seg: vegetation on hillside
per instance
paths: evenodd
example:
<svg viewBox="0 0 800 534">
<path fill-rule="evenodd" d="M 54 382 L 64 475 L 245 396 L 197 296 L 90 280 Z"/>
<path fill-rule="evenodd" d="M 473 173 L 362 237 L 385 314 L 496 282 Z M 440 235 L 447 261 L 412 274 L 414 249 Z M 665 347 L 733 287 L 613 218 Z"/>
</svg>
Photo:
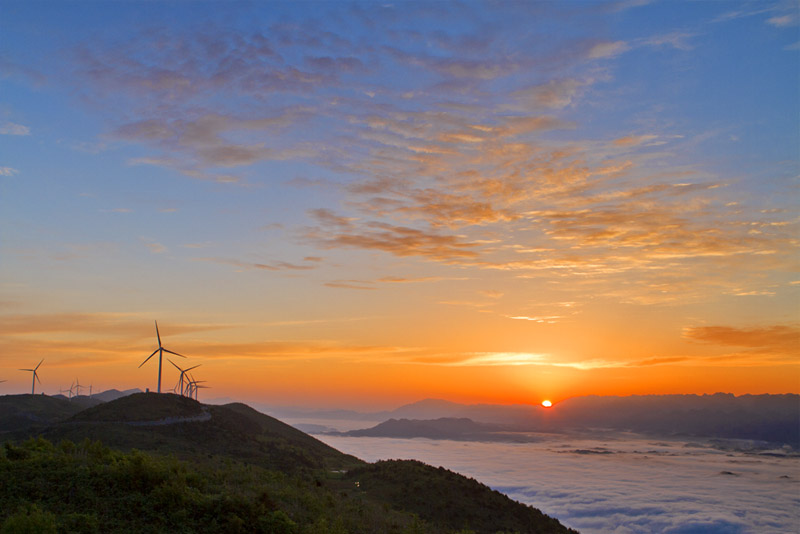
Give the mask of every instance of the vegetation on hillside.
<svg viewBox="0 0 800 534">
<path fill-rule="evenodd" d="M 0 396 L 0 432 L 19 431 L 26 431 L 32 428 L 42 427 L 55 422 L 63 420 L 83 410 L 85 406 L 72 403 L 65 399 L 41 395 L 22 394 L 24 395 L 10 395 Z"/>
<path fill-rule="evenodd" d="M 372 465 L 344 454 L 286 424 L 243 405 L 210 406 L 173 395 L 138 394 L 93 408 L 37 431 L 38 437 L 26 437 L 26 431 L 5 435 L 7 440 L 0 451 L 0 534 L 7 532 L 251 532 L 302 534 L 432 533 L 493 534 L 500 532 L 539 533 L 572 532 L 553 519 L 456 473 L 414 462 L 382 462 Z"/>
<path fill-rule="evenodd" d="M 415 460 L 389 460 L 366 465 L 349 471 L 343 479 L 358 486 L 367 501 L 389 502 L 397 509 L 414 513 L 442 529 L 454 526 L 476 532 L 519 532 L 534 533 L 575 532 L 565 528 L 555 519 L 532 507 L 519 503 L 473 479 L 465 477 L 442 467 L 436 468 Z"/>
<path fill-rule="evenodd" d="M 474 486 L 464 494 L 457 474 L 407 462 L 400 463 L 400 470 L 395 474 L 393 464 L 383 463 L 374 471 L 357 470 L 340 481 L 291 475 L 232 460 L 219 464 L 188 462 L 138 451 L 120 452 L 88 440 L 77 445 L 67 440 L 56 445 L 42 438 L 32 438 L 16 446 L 7 441 L 0 453 L 0 532 L 122 533 L 173 532 L 307 534 L 338 533 L 364 534 L 377 532 L 402 534 L 502 532 L 506 514 L 520 514 L 501 504 L 502 499 L 536 517 L 534 510 Z M 416 497 L 428 500 L 430 510 L 412 510 L 406 501 L 393 502 L 381 496 L 401 496 L 404 489 L 390 489 L 395 480 L 435 490 L 435 494 L 423 489 Z M 552 519 L 534 528 L 523 523 L 518 532 L 569 532 Z M 435 497 L 443 502 L 444 510 L 453 512 L 451 518 L 434 511 Z M 374 491 L 348 484 L 354 476 L 365 481 Z M 466 485 L 480 486 L 473 480 Z M 371 475 L 381 482 L 373 484 Z"/>
</svg>

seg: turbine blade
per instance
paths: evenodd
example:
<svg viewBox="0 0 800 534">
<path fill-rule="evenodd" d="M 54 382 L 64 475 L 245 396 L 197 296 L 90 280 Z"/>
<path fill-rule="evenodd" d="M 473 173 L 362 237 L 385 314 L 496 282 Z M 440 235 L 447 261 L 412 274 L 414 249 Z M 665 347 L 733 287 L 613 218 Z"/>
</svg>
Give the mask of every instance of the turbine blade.
<svg viewBox="0 0 800 534">
<path fill-rule="evenodd" d="M 20 369 L 18 370 L 29 371 L 34 371 L 34 369 Z"/>
<path fill-rule="evenodd" d="M 149 359 L 157 353 L 159 349 L 156 349 L 151 355 L 138 366 L 139 368 L 145 364 Z"/>
<path fill-rule="evenodd" d="M 183 370 L 168 358 L 169 363 L 170 363 L 177 369 L 182 372 L 183 372 Z M 169 352 L 168 350 L 167 352 Z"/>
<path fill-rule="evenodd" d="M 187 357 L 178 353 L 171 351 L 167 349 L 161 349 L 165 352 L 167 352 L 171 354 L 185 358 Z"/>
<path fill-rule="evenodd" d="M 34 371 L 35 369 L 36 371 L 43 362 L 43 358 L 37 365 L 34 369 Z"/>
<path fill-rule="evenodd" d="M 189 371 L 202 365 L 203 364 L 199 364 L 197 365 L 196 365 L 185 370 L 185 371 Z"/>
<path fill-rule="evenodd" d="M 41 384 L 41 382 L 39 378 L 37 373 L 34 370 L 34 375 L 33 375 L 36 380 Z"/>
<path fill-rule="evenodd" d="M 161 346 L 161 342 L 160 335 L 157 324 L 157 321 L 155 321 L 155 327 L 156 327 L 158 342 L 160 348 Z"/>
</svg>

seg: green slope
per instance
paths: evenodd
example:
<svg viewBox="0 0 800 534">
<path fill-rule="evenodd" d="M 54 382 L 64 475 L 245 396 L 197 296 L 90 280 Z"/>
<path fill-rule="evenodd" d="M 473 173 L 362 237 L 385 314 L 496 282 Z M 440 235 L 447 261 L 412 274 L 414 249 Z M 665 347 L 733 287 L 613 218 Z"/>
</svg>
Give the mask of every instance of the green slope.
<svg viewBox="0 0 800 534">
<path fill-rule="evenodd" d="M 570 533 L 558 521 L 456 473 L 410 461 L 369 464 L 340 452 L 294 428 L 240 403 L 212 407 L 178 395 L 145 393 L 125 397 L 73 414 L 71 405 L 20 396 L 6 403 L 6 412 L 35 412 L 41 421 L 55 421 L 47 426 L 25 427 L 12 434 L 19 444 L 32 434 L 42 436 L 19 445 L 5 444 L 0 455 L 0 522 L 44 521 L 62 532 L 281 532 L 290 534 L 447 533 Z"/>
<path fill-rule="evenodd" d="M 41 431 L 43 437 L 55 441 L 66 439 L 77 442 L 85 438 L 99 441 L 111 447 L 124 450 L 138 449 L 171 454 L 187 459 L 201 456 L 208 459 L 216 457 L 230 458 L 289 473 L 304 470 L 327 469 L 343 469 L 360 464 L 360 460 L 344 454 L 284 423 L 241 404 L 221 406 L 204 405 L 192 399 L 172 394 L 138 393 L 90 408 L 73 416 L 69 420 L 55 424 Z"/>
<path fill-rule="evenodd" d="M 52 397 L 41 395 L 20 394 L 22 395 L 8 395 L 0 396 L 0 433 L 25 431 L 46 426 L 66 419 L 85 409 L 84 405 L 73 403 L 66 399 Z"/>
<path fill-rule="evenodd" d="M 414 513 L 433 525 L 443 528 L 457 528 L 484 533 L 504 532 L 537 533 L 575 532 L 564 527 L 556 520 L 531 507 L 512 500 L 506 496 L 474 480 L 441 467 L 435 468 L 418 461 L 408 460 L 382 461 L 350 470 L 344 478 L 344 483 L 357 487 L 365 499 L 376 502 L 389 502 L 396 509 Z"/>
</svg>

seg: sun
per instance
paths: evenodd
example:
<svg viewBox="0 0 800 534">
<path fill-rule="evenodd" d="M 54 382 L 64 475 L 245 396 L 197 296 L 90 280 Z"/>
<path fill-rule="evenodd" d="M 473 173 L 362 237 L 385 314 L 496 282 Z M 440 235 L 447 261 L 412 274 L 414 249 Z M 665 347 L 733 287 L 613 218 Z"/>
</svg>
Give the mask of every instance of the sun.
<svg viewBox="0 0 800 534">
<path fill-rule="evenodd" d="M 545 400 L 541 402 L 542 406 L 546 408 L 550 408 L 552 406 L 552 402 L 549 400 Z"/>
</svg>

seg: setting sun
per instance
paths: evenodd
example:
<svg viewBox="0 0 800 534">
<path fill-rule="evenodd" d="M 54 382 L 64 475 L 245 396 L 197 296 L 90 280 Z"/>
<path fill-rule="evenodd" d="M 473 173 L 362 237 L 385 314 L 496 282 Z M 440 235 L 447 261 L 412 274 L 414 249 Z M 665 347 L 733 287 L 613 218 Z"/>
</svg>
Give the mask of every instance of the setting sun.
<svg viewBox="0 0 800 534">
<path fill-rule="evenodd" d="M 548 400 L 544 400 L 541 404 L 542 404 L 542 406 L 546 408 L 550 408 L 552 406 L 552 402 Z"/>
</svg>

